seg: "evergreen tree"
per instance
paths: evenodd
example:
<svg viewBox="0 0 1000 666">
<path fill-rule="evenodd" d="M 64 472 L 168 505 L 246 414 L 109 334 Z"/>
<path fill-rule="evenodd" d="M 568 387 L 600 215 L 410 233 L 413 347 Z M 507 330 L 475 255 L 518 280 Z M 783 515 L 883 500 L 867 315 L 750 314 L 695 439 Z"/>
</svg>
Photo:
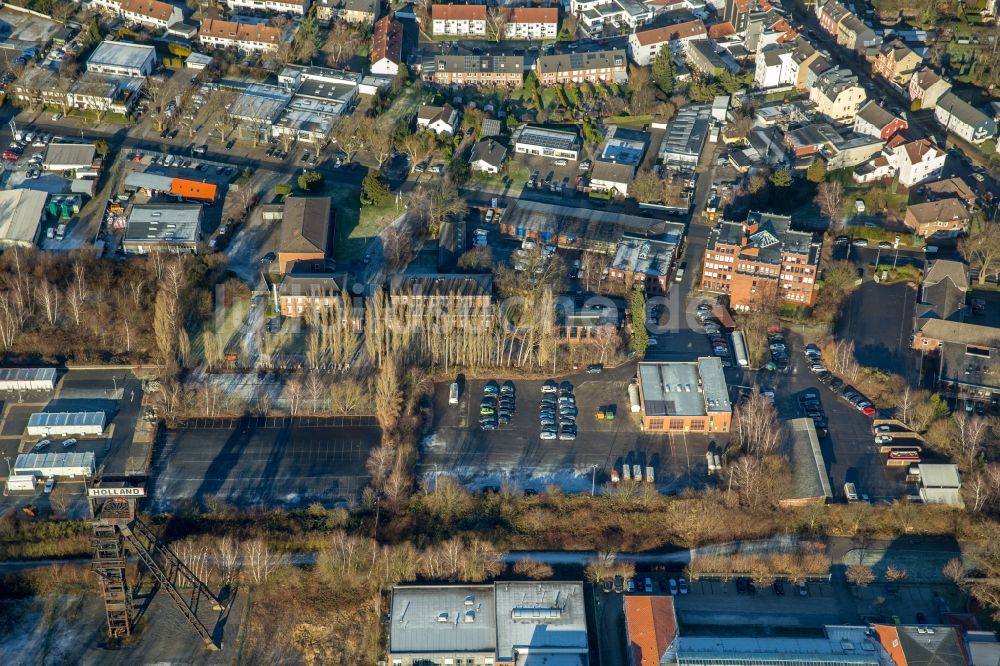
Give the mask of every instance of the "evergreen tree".
<svg viewBox="0 0 1000 666">
<path fill-rule="evenodd" d="M 769 178 L 770 182 L 776 187 L 782 188 L 789 187 L 792 183 L 792 176 L 788 169 L 783 167 L 778 169 L 771 174 Z"/>
<path fill-rule="evenodd" d="M 657 86 L 664 94 L 669 95 L 673 92 L 675 79 L 675 69 L 670 50 L 669 48 L 663 48 L 657 56 L 652 65 L 652 76 L 653 80 Z"/>
<path fill-rule="evenodd" d="M 643 356 L 648 347 L 649 341 L 648 332 L 646 328 L 645 314 L 646 300 L 644 292 L 640 288 L 636 287 L 629 295 L 628 301 L 632 320 L 632 351 L 639 357 Z"/>
<path fill-rule="evenodd" d="M 806 176 L 807 180 L 816 184 L 824 182 L 826 177 L 826 164 L 824 160 L 820 159 L 816 159 L 810 167 L 808 168 Z"/>
</svg>

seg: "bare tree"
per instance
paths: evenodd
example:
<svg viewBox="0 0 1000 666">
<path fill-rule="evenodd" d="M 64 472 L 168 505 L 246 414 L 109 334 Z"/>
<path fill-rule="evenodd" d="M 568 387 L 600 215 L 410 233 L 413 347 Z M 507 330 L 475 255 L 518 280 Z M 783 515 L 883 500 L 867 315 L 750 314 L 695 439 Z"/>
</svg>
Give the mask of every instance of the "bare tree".
<svg viewBox="0 0 1000 666">
<path fill-rule="evenodd" d="M 42 280 L 36 291 L 36 295 L 45 312 L 46 319 L 50 326 L 54 326 L 58 319 L 59 314 L 60 296 L 59 289 L 48 280 Z"/>
<path fill-rule="evenodd" d="M 961 558 L 953 558 L 946 563 L 943 569 L 943 573 L 957 585 L 961 586 L 965 580 L 967 574 L 967 570 Z"/>
<path fill-rule="evenodd" d="M 395 359 L 390 359 L 383 363 L 375 380 L 375 384 L 373 393 L 375 414 L 384 436 L 387 436 L 396 429 L 401 413 L 403 398 L 398 364 Z"/>
<path fill-rule="evenodd" d="M 988 420 L 979 416 L 969 415 L 963 411 L 958 411 L 953 414 L 954 436 L 954 444 L 959 462 L 963 469 L 968 471 L 972 469 L 981 451 L 989 430 L 990 424 Z"/>
<path fill-rule="evenodd" d="M 967 509 L 974 513 L 979 513 L 995 506 L 1000 498 L 1000 465 L 992 464 L 976 470 L 972 474 L 965 477 L 962 484 L 962 490 L 966 500 Z"/>
<path fill-rule="evenodd" d="M 510 18 L 510 9 L 503 5 L 496 5 L 489 8 L 487 12 L 486 23 L 487 35 L 490 40 L 498 43 L 506 38 L 506 31 Z"/>
<path fill-rule="evenodd" d="M 969 235 L 959 242 L 959 248 L 963 256 L 973 268 L 977 269 L 979 274 L 977 280 L 980 285 L 985 284 L 986 280 L 989 275 L 997 272 L 997 267 L 1000 262 L 1000 224 L 986 220 L 983 216 L 977 215 L 969 230 Z"/>
<path fill-rule="evenodd" d="M 844 196 L 842 184 L 838 181 L 827 181 L 819 184 L 816 196 L 816 202 L 822 214 L 830 220 L 830 231 L 836 231 L 842 228 L 845 220 L 844 211 Z"/>
<path fill-rule="evenodd" d="M 875 579 L 874 573 L 869 566 L 860 563 L 851 565 L 847 568 L 846 575 L 848 582 L 856 586 L 864 588 L 871 584 Z"/>
<path fill-rule="evenodd" d="M 229 534 L 214 542 L 213 556 L 219 572 L 221 584 L 226 587 L 232 586 L 237 582 L 240 560 L 240 547 L 237 541 Z"/>
<path fill-rule="evenodd" d="M 908 572 L 904 569 L 892 565 L 888 565 L 885 573 L 885 577 L 888 582 L 902 582 L 908 578 Z"/>
<path fill-rule="evenodd" d="M 262 539 L 254 539 L 243 543 L 243 551 L 244 571 L 252 584 L 257 586 L 266 584 L 274 572 L 283 562 L 283 557 L 271 549 L 267 542 Z"/>
<path fill-rule="evenodd" d="M 776 452 L 782 440 L 782 432 L 778 423 L 776 409 L 760 391 L 756 385 L 749 395 L 734 408 L 731 431 L 736 441 L 745 453 L 754 456 L 763 456 Z"/>
</svg>

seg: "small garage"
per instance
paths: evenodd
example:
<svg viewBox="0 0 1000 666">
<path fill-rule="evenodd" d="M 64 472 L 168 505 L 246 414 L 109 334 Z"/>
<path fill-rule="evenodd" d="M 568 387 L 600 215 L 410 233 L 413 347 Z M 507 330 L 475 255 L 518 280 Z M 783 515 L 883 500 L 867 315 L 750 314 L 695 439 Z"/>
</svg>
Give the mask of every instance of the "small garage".
<svg viewBox="0 0 1000 666">
<path fill-rule="evenodd" d="M 51 453 L 30 453 L 18 455 L 14 468 L 14 475 L 20 477 L 43 478 L 54 477 L 58 478 L 91 477 L 95 474 L 95 457 L 93 452 L 53 452 Z"/>
<path fill-rule="evenodd" d="M 57 436 L 100 436 L 104 430 L 106 417 L 104 412 L 59 412 L 47 413 L 43 412 L 31 414 L 27 427 L 27 435 L 40 437 Z"/>
</svg>

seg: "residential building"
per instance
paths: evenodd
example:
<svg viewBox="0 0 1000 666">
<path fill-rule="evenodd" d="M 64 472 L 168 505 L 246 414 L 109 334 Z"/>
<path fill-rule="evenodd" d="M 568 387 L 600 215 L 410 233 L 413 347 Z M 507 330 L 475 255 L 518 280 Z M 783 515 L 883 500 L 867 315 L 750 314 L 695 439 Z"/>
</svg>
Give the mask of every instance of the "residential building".
<svg viewBox="0 0 1000 666">
<path fill-rule="evenodd" d="M 625 619 L 626 641 L 628 648 L 629 666 L 654 666 L 659 664 L 668 647 L 678 635 L 678 623 L 672 596 L 630 594 L 623 598 Z"/>
<path fill-rule="evenodd" d="M 277 51 L 280 45 L 290 40 L 289 29 L 284 30 L 261 23 L 250 23 L 208 19 L 201 21 L 198 35 L 199 43 L 211 49 L 233 49 L 243 54 L 254 54 Z M 289 28 L 294 24 L 289 23 Z"/>
<path fill-rule="evenodd" d="M 518 87 L 522 85 L 524 73 L 524 56 L 502 55 L 483 55 L 463 56 L 441 55 L 434 57 L 430 78 L 439 85 L 470 85 L 500 87 Z"/>
<path fill-rule="evenodd" d="M 231 11 L 248 10 L 264 11 L 272 13 L 285 14 L 302 17 L 308 13 L 310 5 L 310 0 L 225 0 L 228 7 Z"/>
<path fill-rule="evenodd" d="M 732 414 L 732 406 L 721 360 L 717 357 L 700 357 L 696 361 L 680 362 L 640 362 L 638 366 L 638 382 L 640 426 L 644 432 L 716 432 L 723 433 L 729 431 Z"/>
<path fill-rule="evenodd" d="M 873 136 L 887 141 L 897 133 L 906 130 L 908 126 L 907 121 L 888 112 L 874 100 L 870 100 L 862 106 L 854 120 L 854 131 L 858 133 Z"/>
<path fill-rule="evenodd" d="M 683 227 L 655 237 L 647 237 L 630 234 L 624 234 L 616 247 L 613 258 L 608 268 L 607 279 L 619 284 L 625 293 L 629 293 L 633 286 L 639 286 L 649 294 L 663 294 L 667 292 L 672 271 L 679 256 L 683 238 Z"/>
<path fill-rule="evenodd" d="M 126 21 L 158 29 L 165 29 L 172 24 L 184 21 L 182 7 L 158 0 L 121 0 L 121 15 Z"/>
<path fill-rule="evenodd" d="M 156 58 L 155 49 L 152 45 L 136 44 L 129 42 L 104 40 L 98 45 L 87 60 L 86 67 L 87 72 L 117 76 L 143 77 L 150 76 L 156 67 Z"/>
<path fill-rule="evenodd" d="M 349 298 L 347 290 L 348 274 L 300 272 L 284 274 L 274 288 L 274 295 L 277 300 L 276 310 L 286 317 L 293 318 L 309 318 L 322 312 L 337 312 L 337 306 L 343 306 L 345 297 Z M 360 324 L 360 316 L 355 316 L 355 320 Z"/>
<path fill-rule="evenodd" d="M 797 73 L 793 77 L 792 68 L 793 60 L 792 56 L 795 50 L 795 45 L 791 43 L 776 45 L 770 45 L 757 51 L 755 62 L 754 83 L 758 88 L 765 89 L 784 87 L 791 87 L 797 79 Z"/>
<path fill-rule="evenodd" d="M 805 77 L 806 84 L 805 87 L 809 89 L 816 85 L 817 80 L 824 74 L 834 68 L 830 61 L 821 55 L 816 58 L 808 65 Z"/>
<path fill-rule="evenodd" d="M 493 174 L 499 173 L 507 157 L 507 148 L 503 145 L 492 139 L 485 139 L 480 141 L 473 147 L 470 159 L 470 164 L 472 171 Z"/>
<path fill-rule="evenodd" d="M 590 178 L 590 186 L 593 191 L 604 192 L 613 196 L 626 197 L 635 174 L 635 167 L 631 165 L 601 160 L 596 160 L 593 165 Z"/>
<path fill-rule="evenodd" d="M 899 40 L 883 44 L 873 64 L 874 73 L 903 88 L 907 88 L 911 80 L 922 61 L 920 55 Z"/>
<path fill-rule="evenodd" d="M 492 584 L 399 586 L 393 588 L 389 611 L 388 662 L 396 666 L 419 666 L 430 663 L 456 663 L 460 658 L 464 664 L 514 664 L 530 654 L 532 662 L 561 663 L 585 666 L 589 664 L 585 597 L 581 582 L 546 581 L 498 582 Z"/>
<path fill-rule="evenodd" d="M 934 109 L 942 96 L 951 90 L 951 83 L 939 76 L 931 67 L 925 67 L 913 75 L 910 79 L 908 87 L 909 97 L 915 108 L 924 109 Z"/>
<path fill-rule="evenodd" d="M 966 233 L 971 219 L 970 213 L 959 199 L 953 198 L 947 198 L 908 206 L 903 221 L 907 228 L 920 237 L 936 239 L 957 237 Z"/>
<path fill-rule="evenodd" d="M 402 23 L 387 14 L 375 23 L 370 58 L 371 66 L 370 71 L 374 74 L 379 74 L 394 77 L 398 75 L 400 66 L 403 62 L 402 57 L 404 34 Z"/>
<path fill-rule="evenodd" d="M 13 85 L 11 89 L 16 98 L 28 104 L 41 104 L 62 109 L 64 113 L 70 109 L 92 110 L 103 114 L 114 113 L 127 117 L 142 97 L 146 84 L 145 78 L 96 74 L 88 71 L 75 80 L 68 83 L 60 80 L 60 74 L 48 68 L 30 66 Z"/>
<path fill-rule="evenodd" d="M 897 665 L 934 664 L 944 666 L 968 666 L 969 662 L 960 628 L 956 626 L 945 626 L 874 624 L 872 628 L 882 647 Z M 947 483 L 958 483 L 957 469 L 950 473 L 935 466 L 920 465 L 918 469 L 926 468 L 931 475 L 935 477 L 932 482 L 943 481 Z M 963 505 L 956 485 L 948 494 L 951 498 L 957 496 L 959 506 Z"/>
<path fill-rule="evenodd" d="M 751 211 L 745 223 L 722 221 L 710 234 L 705 256 L 701 286 L 705 289 L 729 294 L 731 308 L 747 310 L 760 300 L 776 297 L 787 303 L 805 306 L 814 306 L 817 292 L 816 284 L 821 243 L 814 241 L 811 233 L 791 231 L 791 217 Z"/>
<path fill-rule="evenodd" d="M 559 54 L 539 56 L 536 61 L 535 72 L 541 84 L 546 85 L 603 81 L 619 83 L 626 83 L 628 79 L 626 52 L 620 49 L 614 50 Z"/>
<path fill-rule="evenodd" d="M 433 132 L 437 135 L 453 135 L 458 127 L 459 117 L 458 111 L 448 104 L 440 107 L 425 105 L 418 110 L 416 121 L 417 130 L 421 129 Z"/>
<path fill-rule="evenodd" d="M 722 22 L 728 22 L 733 28 L 736 34 L 745 34 L 749 27 L 751 16 L 756 13 L 765 12 L 772 9 L 772 5 L 766 0 L 726 0 L 722 17 Z"/>
<path fill-rule="evenodd" d="M 686 42 L 697 39 L 706 39 L 708 35 L 703 20 L 694 20 L 682 23 L 637 31 L 629 35 L 628 42 L 628 54 L 635 63 L 641 66 L 648 66 L 654 61 L 663 48 L 670 48 L 674 51 L 680 51 Z"/>
<path fill-rule="evenodd" d="M 577 161 L 582 145 L 578 134 L 575 130 L 567 130 L 531 125 L 523 125 L 514 132 L 513 141 L 515 153 Z"/>
<path fill-rule="evenodd" d="M 288 197 L 285 201 L 281 214 L 280 232 L 277 250 L 278 268 L 281 274 L 292 272 L 306 272 L 310 270 L 321 273 L 326 271 L 326 262 L 332 251 L 332 244 L 334 236 L 334 217 L 330 197 Z"/>
<path fill-rule="evenodd" d="M 824 73 L 817 79 L 816 84 L 810 89 L 809 100 L 815 104 L 817 112 L 836 122 L 852 121 L 867 96 L 865 89 L 859 84 L 857 76 L 847 69 L 836 69 Z"/>
<path fill-rule="evenodd" d="M 839 134 L 839 140 L 828 146 L 822 152 L 827 161 L 827 170 L 834 170 L 854 167 L 868 161 L 882 151 L 884 144 L 881 138 L 857 133 L 849 130 Z"/>
<path fill-rule="evenodd" d="M 0 190 L 0 248 L 18 247 L 29 248 L 37 244 L 41 238 L 41 222 L 45 213 L 45 207 L 48 197 L 47 192 L 27 189 Z"/>
<path fill-rule="evenodd" d="M 695 104 L 681 107 L 669 124 L 658 151 L 658 157 L 663 164 L 674 167 L 693 170 L 697 165 L 699 158 L 708 138 L 712 120 L 712 107 L 708 104 Z"/>
<path fill-rule="evenodd" d="M 715 41 L 704 39 L 706 40 L 693 40 L 687 43 L 686 52 L 686 59 L 692 70 L 713 78 L 719 76 L 724 70 L 733 73 L 739 71 L 740 67 L 728 52 L 723 49 L 718 49 Z"/>
<path fill-rule="evenodd" d="M 991 117 L 980 111 L 951 92 L 947 92 L 939 98 L 935 111 L 935 118 L 946 130 L 957 135 L 969 143 L 978 144 L 991 139 L 996 135 L 997 129 L 996 121 Z"/>
<path fill-rule="evenodd" d="M 896 146 L 893 150 L 894 160 L 899 173 L 899 183 L 908 189 L 925 182 L 939 178 L 943 170 L 947 154 L 926 138 Z"/>
<path fill-rule="evenodd" d="M 921 363 L 929 370 L 935 366 L 926 364 L 936 363 L 937 390 L 944 398 L 966 400 L 970 409 L 975 401 L 995 405 L 1000 399 L 1000 377 L 996 371 L 1000 364 L 1000 328 L 960 321 L 931 318 L 923 322 L 913 335 L 913 348 L 921 353 Z"/>
<path fill-rule="evenodd" d="M 456 274 L 434 273 L 412 274 L 392 274 L 388 284 L 388 294 L 394 308 L 408 316 L 439 319 L 446 318 L 450 320 L 482 324 L 489 320 L 493 314 L 492 285 L 492 275 L 488 273 L 474 274 Z"/>
<path fill-rule="evenodd" d="M 848 50 L 861 52 L 878 45 L 879 41 L 877 35 L 855 15 L 849 13 L 841 22 L 836 35 L 838 44 Z"/>
<path fill-rule="evenodd" d="M 835 37 L 837 37 L 842 21 L 852 14 L 842 5 L 835 0 L 817 0 L 814 6 L 815 12 L 819 20 L 820 26 L 827 33 Z"/>
<path fill-rule="evenodd" d="M 134 204 L 126 222 L 126 228 L 121 247 L 126 254 L 148 254 L 152 252 L 185 253 L 196 253 L 201 236 L 202 206 L 198 204 Z"/>
<path fill-rule="evenodd" d="M 381 0 L 315 0 L 314 4 L 317 20 L 323 23 L 328 23 L 335 20 L 357 25 L 372 26 L 381 15 Z"/>
<path fill-rule="evenodd" d="M 487 5 L 450 5 L 434 4 L 431 8 L 432 34 L 436 36 L 448 35 L 453 36 L 487 36 Z"/>
<path fill-rule="evenodd" d="M 654 12 L 650 7 L 637 0 L 569 0 L 570 12 L 593 34 L 600 32 L 607 26 L 614 27 L 625 26 L 632 31 L 647 23 L 653 18 Z"/>
<path fill-rule="evenodd" d="M 555 39 L 558 35 L 558 9 L 554 7 L 550 8 L 532 7 L 517 7 L 510 10 L 505 27 L 505 38 L 509 40 L 532 40 Z"/>
<path fill-rule="evenodd" d="M 928 199 L 955 198 L 961 200 L 971 211 L 977 206 L 977 197 L 975 193 L 969 186 L 966 181 L 958 177 L 949 178 L 925 183 L 923 187 L 924 194 Z"/>
<path fill-rule="evenodd" d="M 919 330 L 928 320 L 937 319 L 952 321 L 962 321 L 965 313 L 967 296 L 970 287 L 968 267 L 960 261 L 946 260 L 936 260 L 928 263 L 924 270 L 924 274 L 919 289 L 919 296 L 915 305 L 914 330 Z"/>
</svg>

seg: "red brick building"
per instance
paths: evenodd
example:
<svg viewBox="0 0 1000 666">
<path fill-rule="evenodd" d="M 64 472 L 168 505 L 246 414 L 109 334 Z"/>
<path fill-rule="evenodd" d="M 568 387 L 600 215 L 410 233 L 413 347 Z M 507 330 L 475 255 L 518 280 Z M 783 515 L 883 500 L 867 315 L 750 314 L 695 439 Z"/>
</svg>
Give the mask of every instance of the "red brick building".
<svg viewBox="0 0 1000 666">
<path fill-rule="evenodd" d="M 748 310 L 755 302 L 776 295 L 784 302 L 806 306 L 814 306 L 816 297 L 816 279 L 822 243 L 813 240 L 813 234 L 791 230 L 791 218 L 752 211 L 745 223 L 723 221 L 711 232 L 706 250 L 701 285 L 703 289 L 729 294 L 731 308 Z"/>
</svg>

